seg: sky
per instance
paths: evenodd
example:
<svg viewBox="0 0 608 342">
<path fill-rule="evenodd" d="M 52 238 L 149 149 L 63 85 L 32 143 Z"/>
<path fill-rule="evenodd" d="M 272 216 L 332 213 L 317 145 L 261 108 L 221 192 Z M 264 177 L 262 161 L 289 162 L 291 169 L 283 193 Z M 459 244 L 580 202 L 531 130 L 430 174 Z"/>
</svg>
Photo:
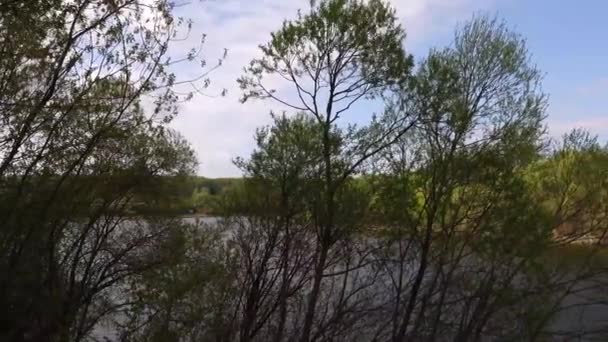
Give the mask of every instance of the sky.
<svg viewBox="0 0 608 342">
<path fill-rule="evenodd" d="M 549 94 L 548 125 L 550 135 L 559 136 L 573 128 L 585 128 L 605 141 L 608 137 L 608 20 L 604 19 L 608 11 L 608 0 L 390 0 L 407 34 L 403 47 L 418 60 L 424 57 L 430 48 L 445 46 L 451 42 L 455 26 L 469 19 L 475 14 L 486 14 L 504 19 L 511 28 L 526 38 L 532 60 L 544 74 L 543 90 Z M 187 39 L 175 43 L 172 52 L 178 55 L 196 45 L 202 35 L 207 35 L 202 50 L 209 69 L 228 48 L 228 54 L 221 67 L 210 73 L 211 85 L 188 102 L 181 105 L 179 114 L 172 124 L 192 145 L 198 156 L 200 175 L 208 177 L 223 177 L 240 176 L 240 171 L 231 163 L 235 157 L 248 157 L 254 146 L 254 134 L 257 127 L 270 123 L 270 110 L 281 111 L 280 107 L 268 101 L 238 102 L 241 93 L 236 80 L 242 73 L 242 69 L 251 59 L 260 56 L 258 45 L 269 40 L 271 32 L 279 28 L 284 20 L 295 17 L 299 8 L 306 9 L 309 0 L 189 0 L 176 8 L 176 15 L 192 20 L 193 24 Z M 175 70 L 178 78 L 187 79 L 200 75 L 201 68 L 191 65 L 182 65 Z M 222 88 L 227 90 L 226 96 L 218 96 Z"/>
</svg>

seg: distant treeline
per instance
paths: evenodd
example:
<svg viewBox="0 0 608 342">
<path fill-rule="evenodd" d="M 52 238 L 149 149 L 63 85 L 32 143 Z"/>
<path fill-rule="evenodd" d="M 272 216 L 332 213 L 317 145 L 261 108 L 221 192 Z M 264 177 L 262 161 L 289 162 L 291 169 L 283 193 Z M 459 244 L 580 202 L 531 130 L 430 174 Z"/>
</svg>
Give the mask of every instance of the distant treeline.
<svg viewBox="0 0 608 342">
<path fill-rule="evenodd" d="M 208 178 L 197 176 L 171 176 L 169 177 L 159 177 L 155 185 L 137 191 L 131 211 L 134 214 L 159 215 L 174 214 L 188 215 L 189 214 L 197 214 L 212 215 L 217 213 L 217 206 L 222 194 L 242 183 L 242 178 Z"/>
</svg>

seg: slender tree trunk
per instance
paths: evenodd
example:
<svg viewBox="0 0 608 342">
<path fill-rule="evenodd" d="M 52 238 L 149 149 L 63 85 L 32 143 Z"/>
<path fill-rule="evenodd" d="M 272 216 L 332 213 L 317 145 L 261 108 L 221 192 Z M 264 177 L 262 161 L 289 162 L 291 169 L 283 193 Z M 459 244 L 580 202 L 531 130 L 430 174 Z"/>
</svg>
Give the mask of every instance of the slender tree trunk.
<svg viewBox="0 0 608 342">
<path fill-rule="evenodd" d="M 318 246 L 317 257 L 313 279 L 313 287 L 309 297 L 308 303 L 301 335 L 300 342 L 308 342 L 310 338 L 313 323 L 322 280 L 329 249 L 331 247 L 333 222 L 334 202 L 331 151 L 331 141 L 330 136 L 334 86 L 332 81 L 330 81 L 330 95 L 327 106 L 325 121 L 323 124 L 323 156 L 325 183 L 325 211 L 318 237 Z"/>
<path fill-rule="evenodd" d="M 319 253 L 319 257 L 315 266 L 315 270 L 313 282 L 313 287 L 309 297 L 306 314 L 304 319 L 304 323 L 301 335 L 300 342 L 308 342 L 309 340 L 316 310 L 316 305 L 317 303 L 324 270 L 328 252 L 328 248 L 321 243 L 319 245 L 320 250 Z"/>
<path fill-rule="evenodd" d="M 279 296 L 279 315 L 277 327 L 277 331 L 274 340 L 276 342 L 280 342 L 283 338 L 287 314 L 287 297 L 290 283 L 289 278 L 289 263 L 291 243 L 291 239 L 289 235 L 289 229 L 290 228 L 286 227 L 285 232 L 285 246 L 283 256 L 283 262 L 282 279 L 280 291 Z"/>
<path fill-rule="evenodd" d="M 430 219 L 427 224 L 427 229 L 420 259 L 420 263 L 412 289 L 409 298 L 405 314 L 402 321 L 397 335 L 393 337 L 393 341 L 397 342 L 404 341 L 411 316 L 415 307 L 416 301 L 425 275 L 428 262 L 428 255 L 430 248 L 432 229 L 432 222 Z"/>
</svg>

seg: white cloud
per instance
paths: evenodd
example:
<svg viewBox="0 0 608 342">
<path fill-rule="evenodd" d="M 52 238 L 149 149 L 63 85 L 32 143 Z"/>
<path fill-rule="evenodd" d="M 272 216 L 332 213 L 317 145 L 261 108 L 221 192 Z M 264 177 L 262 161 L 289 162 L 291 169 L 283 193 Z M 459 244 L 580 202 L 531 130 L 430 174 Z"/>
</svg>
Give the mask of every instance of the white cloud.
<svg viewBox="0 0 608 342">
<path fill-rule="evenodd" d="M 393 0 L 391 1 L 407 32 L 407 43 L 411 44 L 415 47 L 421 46 L 426 47 L 429 39 L 438 34 L 451 34 L 456 24 L 464 20 L 468 19 L 477 12 L 484 12 L 491 11 L 498 0 L 488 0 L 484 1 L 480 0 Z"/>
<path fill-rule="evenodd" d="M 271 32 L 280 27 L 284 19 L 295 17 L 298 8 L 306 8 L 308 1 L 264 0 L 209 0 L 200 2 L 194 1 L 187 6 L 178 8 L 178 15 L 194 20 L 190 39 L 175 46 L 179 50 L 187 51 L 203 33 L 207 34 L 205 49 L 210 64 L 222 55 L 224 47 L 229 50 L 228 57 L 223 66 L 211 75 L 213 89 L 210 93 L 217 93 L 217 89 L 227 88 L 228 96 L 221 98 L 197 96 L 189 103 L 182 106 L 180 114 L 173 124 L 191 143 L 197 152 L 201 164 L 199 172 L 203 176 L 215 177 L 239 175 L 239 171 L 232 165 L 232 159 L 237 156 L 247 156 L 253 147 L 253 135 L 256 128 L 269 122 L 269 110 L 278 108 L 275 104 L 258 102 L 238 103 L 240 92 L 235 80 L 240 76 L 242 68 L 254 57 L 258 55 L 258 45 L 269 40 Z M 496 0 L 391 0 L 408 34 L 406 45 L 423 48 L 436 36 L 450 32 L 457 22 L 468 19 L 474 12 L 490 10 Z M 180 77 L 193 77 L 200 71 L 196 68 L 188 69 L 177 70 Z"/>
</svg>

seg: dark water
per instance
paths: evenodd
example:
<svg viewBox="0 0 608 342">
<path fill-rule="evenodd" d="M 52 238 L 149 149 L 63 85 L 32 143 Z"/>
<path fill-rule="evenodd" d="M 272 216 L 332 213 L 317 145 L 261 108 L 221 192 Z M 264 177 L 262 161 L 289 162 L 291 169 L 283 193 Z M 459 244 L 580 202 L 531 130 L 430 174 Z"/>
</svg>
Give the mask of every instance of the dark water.
<svg viewBox="0 0 608 342">
<path fill-rule="evenodd" d="M 606 284 L 599 284 L 590 281 L 582 283 L 563 299 L 559 311 L 548 326 L 548 332 L 551 334 L 550 341 L 608 341 L 608 334 L 601 330 L 607 330 L 608 326 L 608 293 L 605 292 Z M 100 324 L 94 330 L 92 335 L 96 340 L 105 341 L 118 341 L 119 339 L 115 330 L 110 327 Z M 191 224 L 216 224 L 221 219 L 217 217 L 193 216 L 183 217 L 184 222 Z M 114 318 L 120 320 L 119 316 Z"/>
</svg>

